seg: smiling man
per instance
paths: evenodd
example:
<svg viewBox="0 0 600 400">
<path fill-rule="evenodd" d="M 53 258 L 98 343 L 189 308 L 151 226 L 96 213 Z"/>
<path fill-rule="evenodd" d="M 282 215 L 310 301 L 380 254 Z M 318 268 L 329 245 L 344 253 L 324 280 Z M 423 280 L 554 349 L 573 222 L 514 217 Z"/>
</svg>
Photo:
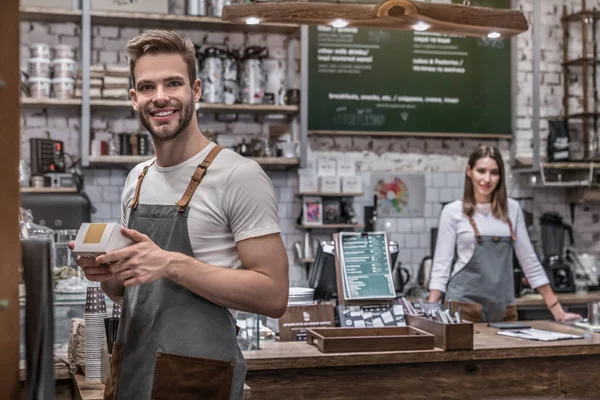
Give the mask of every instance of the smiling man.
<svg viewBox="0 0 600 400">
<path fill-rule="evenodd" d="M 273 185 L 260 166 L 255 162 L 218 146 L 206 139 L 199 129 L 194 105 L 201 97 L 201 82 L 196 77 L 194 45 L 189 39 L 171 31 L 153 30 L 146 32 L 128 42 L 127 50 L 134 89 L 130 93 L 133 107 L 139 114 L 140 121 L 152 136 L 156 158 L 132 169 L 126 182 L 122 198 L 123 234 L 135 242 L 133 246 L 91 259 L 78 259 L 89 280 L 100 282 L 107 295 L 124 306 L 111 364 L 111 373 L 106 385 L 105 399 L 242 399 L 246 367 L 237 343 L 235 320 L 228 308 L 278 317 L 286 310 L 288 291 L 288 259 L 281 238 Z"/>
</svg>

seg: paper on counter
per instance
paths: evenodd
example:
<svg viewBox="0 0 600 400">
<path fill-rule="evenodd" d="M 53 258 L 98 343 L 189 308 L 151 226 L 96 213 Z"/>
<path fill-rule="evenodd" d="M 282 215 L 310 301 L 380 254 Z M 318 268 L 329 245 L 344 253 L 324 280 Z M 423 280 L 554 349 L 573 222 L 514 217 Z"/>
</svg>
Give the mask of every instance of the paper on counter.
<svg viewBox="0 0 600 400">
<path fill-rule="evenodd" d="M 585 337 L 578 335 L 567 334 L 542 330 L 532 328 L 530 329 L 506 330 L 501 330 L 496 333 L 500 335 L 513 337 L 532 340 L 543 341 L 555 341 L 559 340 L 580 339 Z"/>
</svg>

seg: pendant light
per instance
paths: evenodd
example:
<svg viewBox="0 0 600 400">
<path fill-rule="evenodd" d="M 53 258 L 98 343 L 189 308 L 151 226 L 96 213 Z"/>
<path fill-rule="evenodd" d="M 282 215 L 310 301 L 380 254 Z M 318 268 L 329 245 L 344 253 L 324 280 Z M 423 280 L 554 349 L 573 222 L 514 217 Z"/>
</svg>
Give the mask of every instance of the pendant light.
<svg viewBox="0 0 600 400">
<path fill-rule="evenodd" d="M 467 1 L 462 4 L 446 4 L 409 0 L 385 0 L 377 4 L 300 1 L 260 1 L 250 4 L 240 4 L 225 6 L 222 13 L 222 19 L 230 22 L 243 23 L 249 20 L 255 23 L 287 23 L 317 25 L 331 25 L 335 27 L 347 26 L 402 30 L 414 30 L 458 35 L 506 39 L 528 30 L 528 23 L 522 12 L 517 10 L 479 7 L 474 7 Z"/>
</svg>

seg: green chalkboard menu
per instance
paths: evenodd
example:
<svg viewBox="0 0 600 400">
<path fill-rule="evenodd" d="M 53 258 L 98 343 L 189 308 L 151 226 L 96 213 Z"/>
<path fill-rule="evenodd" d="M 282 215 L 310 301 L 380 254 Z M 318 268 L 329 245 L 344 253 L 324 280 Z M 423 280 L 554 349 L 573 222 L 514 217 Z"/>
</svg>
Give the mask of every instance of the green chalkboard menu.
<svg viewBox="0 0 600 400">
<path fill-rule="evenodd" d="M 339 235 L 339 249 L 343 288 L 345 300 L 386 299 L 395 299 L 395 291 L 391 271 L 389 254 L 385 232 L 364 233 L 342 232 Z"/>
<path fill-rule="evenodd" d="M 387 132 L 510 135 L 512 131 L 511 116 L 511 85 L 510 40 L 465 37 L 433 33 L 367 29 L 354 27 L 336 28 L 329 26 L 309 26 L 309 131 L 325 133 L 335 131 Z M 471 0 L 471 6 L 510 8 L 511 0 Z M 451 1 L 462 4 L 462 0 Z"/>
</svg>

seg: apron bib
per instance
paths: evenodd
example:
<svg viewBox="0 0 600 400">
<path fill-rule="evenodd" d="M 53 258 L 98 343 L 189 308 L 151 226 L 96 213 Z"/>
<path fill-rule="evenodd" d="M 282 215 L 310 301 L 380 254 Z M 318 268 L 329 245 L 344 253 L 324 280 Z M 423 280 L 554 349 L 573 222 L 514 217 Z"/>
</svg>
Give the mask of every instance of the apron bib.
<svg viewBox="0 0 600 400">
<path fill-rule="evenodd" d="M 106 383 L 105 399 L 142 400 L 153 399 L 200 399 L 233 400 L 242 399 L 246 368 L 245 361 L 237 344 L 235 319 L 228 310 L 205 299 L 167 279 L 161 279 L 152 283 L 126 288 L 117 338 L 113 348 L 110 373 Z M 146 235 L 163 250 L 178 252 L 193 257 L 187 225 L 189 210 L 188 204 L 208 167 L 221 149 L 216 145 L 197 168 L 181 200 L 175 205 L 153 205 L 139 204 L 140 188 L 149 166 L 145 167 L 139 178 L 127 226 Z"/>
<path fill-rule="evenodd" d="M 458 307 L 462 308 L 463 318 L 471 322 L 491 322 L 517 319 L 514 293 L 513 254 L 513 242 L 515 238 L 511 221 L 508 221 L 511 237 L 481 236 L 474 220 L 468 217 L 477 238 L 473 255 L 469 262 L 449 280 L 445 297 L 446 301 L 452 300 L 452 312 L 457 311 Z"/>
</svg>

